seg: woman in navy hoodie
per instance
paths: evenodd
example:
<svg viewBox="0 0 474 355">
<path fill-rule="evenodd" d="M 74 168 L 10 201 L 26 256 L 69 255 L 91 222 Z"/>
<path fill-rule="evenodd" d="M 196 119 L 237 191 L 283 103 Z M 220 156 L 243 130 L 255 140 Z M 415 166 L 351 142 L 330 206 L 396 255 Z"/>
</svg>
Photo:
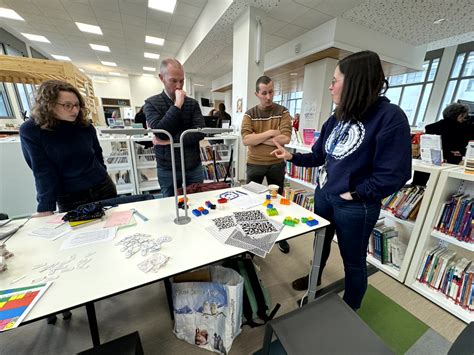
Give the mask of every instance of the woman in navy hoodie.
<svg viewBox="0 0 474 355">
<path fill-rule="evenodd" d="M 329 254 L 334 232 L 337 232 L 338 244 L 344 265 L 345 273 L 345 302 L 355 310 L 359 308 L 367 287 L 367 277 L 366 256 L 369 237 L 380 213 L 381 199 L 400 189 L 411 176 L 411 152 L 410 129 L 406 115 L 398 106 L 391 104 L 387 98 L 381 95 L 389 88 L 377 53 L 369 51 L 363 51 L 351 55 L 339 61 L 329 88 L 333 101 L 337 106 L 335 112 L 322 126 L 320 137 L 312 148 L 312 153 L 304 154 L 291 154 L 276 142 L 277 149 L 271 153 L 298 166 L 311 167 L 319 166 L 318 186 L 315 191 L 315 213 L 332 222 L 326 231 L 318 284 Z M 307 285 L 307 276 L 294 282 Z"/>
</svg>

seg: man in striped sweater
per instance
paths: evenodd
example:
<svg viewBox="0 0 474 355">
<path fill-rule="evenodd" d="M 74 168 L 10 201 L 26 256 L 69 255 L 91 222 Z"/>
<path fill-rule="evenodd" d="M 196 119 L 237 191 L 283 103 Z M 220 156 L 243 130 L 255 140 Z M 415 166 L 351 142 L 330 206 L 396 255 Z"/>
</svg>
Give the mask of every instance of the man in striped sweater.
<svg viewBox="0 0 474 355">
<path fill-rule="evenodd" d="M 287 109 L 280 105 L 273 102 L 274 92 L 274 88 L 272 80 L 267 76 L 261 76 L 256 83 L 256 90 L 255 94 L 260 102 L 258 105 L 248 110 L 244 115 L 241 129 L 241 133 L 244 145 L 248 147 L 247 174 L 247 183 L 252 181 L 261 184 L 265 177 L 268 184 L 274 184 L 279 186 L 279 193 L 282 194 L 285 175 L 285 161 L 270 154 L 275 148 L 275 141 L 282 145 L 284 145 L 290 142 L 292 130 L 291 117 Z M 290 249 L 289 244 L 285 241 L 279 242 L 279 247 L 282 252 L 288 253 Z"/>
</svg>

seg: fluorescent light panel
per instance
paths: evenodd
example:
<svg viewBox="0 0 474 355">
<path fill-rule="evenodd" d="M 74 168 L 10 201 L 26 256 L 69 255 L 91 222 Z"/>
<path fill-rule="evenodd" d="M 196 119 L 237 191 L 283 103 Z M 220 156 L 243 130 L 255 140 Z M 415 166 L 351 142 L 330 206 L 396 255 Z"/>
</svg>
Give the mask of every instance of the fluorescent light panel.
<svg viewBox="0 0 474 355">
<path fill-rule="evenodd" d="M 145 58 L 154 59 L 159 59 L 161 55 L 153 53 L 145 52 L 144 55 Z"/>
<path fill-rule="evenodd" d="M 16 20 L 24 21 L 24 20 L 18 13 L 11 9 L 0 7 L 0 17 Z"/>
<path fill-rule="evenodd" d="M 42 42 L 47 43 L 51 43 L 46 37 L 39 35 L 25 33 L 21 33 L 23 36 L 32 41 Z"/>
<path fill-rule="evenodd" d="M 102 65 L 106 66 L 110 66 L 115 67 L 118 65 L 115 62 L 101 61 Z"/>
<path fill-rule="evenodd" d="M 154 75 L 152 74 L 145 73 L 143 74 L 142 75 L 142 76 L 147 77 L 154 77 Z"/>
<path fill-rule="evenodd" d="M 162 46 L 164 44 L 164 40 L 165 39 L 156 37 L 150 36 L 146 36 L 145 41 L 146 43 L 158 45 Z"/>
<path fill-rule="evenodd" d="M 98 51 L 106 52 L 110 52 L 110 50 L 108 46 L 93 44 L 89 44 L 92 49 Z"/>
<path fill-rule="evenodd" d="M 95 25 L 86 24 L 78 22 L 75 22 L 80 31 L 90 33 L 101 35 L 103 35 L 103 34 L 100 27 Z"/>
<path fill-rule="evenodd" d="M 70 57 L 61 55 L 54 55 L 53 53 L 52 57 L 58 60 L 65 61 L 71 61 Z"/>
<path fill-rule="evenodd" d="M 155 72 L 156 70 L 156 68 L 152 67 L 148 67 L 144 66 L 143 69 L 143 70 L 147 71 L 151 71 Z"/>
<path fill-rule="evenodd" d="M 201 84 L 193 84 L 194 86 L 198 86 L 202 87 L 205 85 Z"/>
<path fill-rule="evenodd" d="M 149 8 L 168 13 L 173 13 L 176 5 L 176 0 L 148 0 L 148 6 Z"/>
<path fill-rule="evenodd" d="M 119 76 L 120 76 L 122 75 L 118 72 L 109 72 L 110 75 Z"/>
</svg>

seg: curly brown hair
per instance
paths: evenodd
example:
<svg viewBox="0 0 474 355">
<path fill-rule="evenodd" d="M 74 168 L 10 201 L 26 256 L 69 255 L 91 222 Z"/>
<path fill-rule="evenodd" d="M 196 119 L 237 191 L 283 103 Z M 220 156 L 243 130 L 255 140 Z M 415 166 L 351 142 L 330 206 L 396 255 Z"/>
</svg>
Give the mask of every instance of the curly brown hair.
<svg viewBox="0 0 474 355">
<path fill-rule="evenodd" d="M 63 91 L 74 93 L 78 99 L 80 107 L 75 123 L 81 126 L 88 126 L 89 122 L 87 118 L 89 111 L 86 107 L 84 99 L 77 88 L 67 82 L 58 80 L 49 80 L 43 82 L 40 86 L 36 95 L 34 107 L 32 108 L 31 115 L 32 119 L 43 129 L 53 129 L 59 122 L 54 110 L 60 92 Z"/>
</svg>

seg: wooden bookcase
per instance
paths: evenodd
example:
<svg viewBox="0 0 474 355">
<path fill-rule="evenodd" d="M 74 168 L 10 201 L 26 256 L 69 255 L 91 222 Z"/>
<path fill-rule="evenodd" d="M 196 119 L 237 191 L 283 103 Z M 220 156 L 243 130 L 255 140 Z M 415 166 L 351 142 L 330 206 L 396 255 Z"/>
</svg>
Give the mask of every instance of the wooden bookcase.
<svg viewBox="0 0 474 355">
<path fill-rule="evenodd" d="M 453 194 L 460 193 L 464 193 L 474 197 L 474 175 L 465 174 L 462 167 L 456 167 L 441 172 L 438 182 L 431 201 L 430 208 L 427 213 L 423 227 L 420 233 L 418 242 L 413 254 L 413 259 L 410 265 L 406 279 L 405 284 L 431 301 L 467 323 L 474 321 L 474 312 L 466 310 L 455 304 L 453 300 L 448 298 L 442 293 L 416 280 L 418 272 L 421 266 L 426 249 L 438 245 L 445 246 L 456 252 L 455 260 L 464 257 L 474 262 L 474 244 L 459 241 L 453 237 L 444 234 L 434 229 L 444 204 Z"/>
<path fill-rule="evenodd" d="M 2 82 L 32 84 L 40 84 L 44 81 L 49 80 L 60 80 L 65 81 L 75 86 L 81 93 L 86 103 L 86 107 L 90 110 L 92 119 L 95 125 L 98 125 L 97 101 L 94 92 L 92 80 L 84 74 L 76 67 L 72 63 L 66 62 L 40 59 L 28 58 L 14 56 L 0 55 L 0 81 Z"/>
</svg>

